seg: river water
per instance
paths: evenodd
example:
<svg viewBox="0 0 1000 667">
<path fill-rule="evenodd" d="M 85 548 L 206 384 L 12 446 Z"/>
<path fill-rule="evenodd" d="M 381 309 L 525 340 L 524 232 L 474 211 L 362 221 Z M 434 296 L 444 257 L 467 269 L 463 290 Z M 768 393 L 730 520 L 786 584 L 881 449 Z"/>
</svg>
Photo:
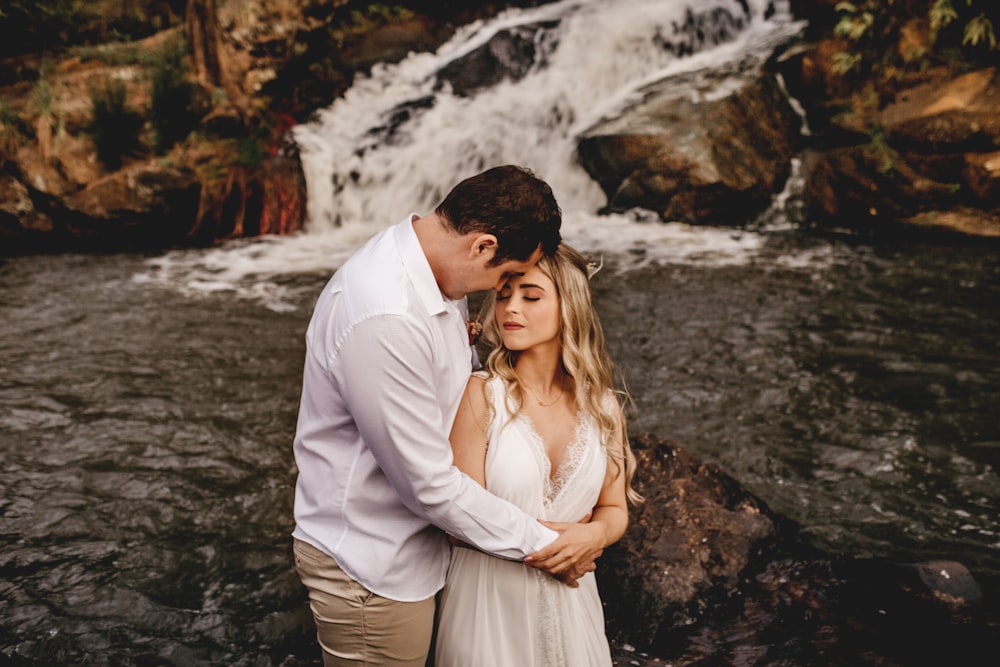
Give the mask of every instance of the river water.
<svg viewBox="0 0 1000 667">
<path fill-rule="evenodd" d="M 750 230 L 695 228 L 649 220 L 647 215 L 596 216 L 602 196 L 573 162 L 569 145 L 584 116 L 605 113 L 579 102 L 579 86 L 601 91 L 597 98 L 626 98 L 629 86 L 697 59 L 725 58 L 788 26 L 752 1 L 749 21 L 737 2 L 710 2 L 723 35 L 687 59 L 636 50 L 685 18 L 683 2 L 622 2 L 611 16 L 596 2 L 560 2 L 542 9 L 542 19 L 561 23 L 544 68 L 471 99 L 457 99 L 427 79 L 436 69 L 498 25 L 520 25 L 540 18 L 530 12 L 509 14 L 461 34 L 438 54 L 415 57 L 374 74 L 297 135 L 310 178 L 310 227 L 304 235 L 230 243 L 213 249 L 142 254 L 29 256 L 0 262 L 0 653 L 18 665 L 316 665 L 311 619 L 290 559 L 291 504 L 295 473 L 291 452 L 306 327 L 312 304 L 331 272 L 364 238 L 413 211 L 427 211 L 441 192 L 482 163 L 525 163 L 551 182 L 564 210 L 566 239 L 607 262 L 592 284 L 611 350 L 636 402 L 630 429 L 676 440 L 699 459 L 715 462 L 778 512 L 798 522 L 813 545 L 834 554 L 901 561 L 956 560 L 969 567 L 995 609 L 1000 586 L 1000 347 L 1000 247 L 969 241 L 874 239 L 816 232 L 796 213 L 794 187 Z M 429 93 L 437 103 L 380 144 L 359 149 L 380 115 Z M 503 112 L 512 97 L 526 102 L 519 115 Z M 588 41 L 603 57 L 572 49 Z"/>
</svg>

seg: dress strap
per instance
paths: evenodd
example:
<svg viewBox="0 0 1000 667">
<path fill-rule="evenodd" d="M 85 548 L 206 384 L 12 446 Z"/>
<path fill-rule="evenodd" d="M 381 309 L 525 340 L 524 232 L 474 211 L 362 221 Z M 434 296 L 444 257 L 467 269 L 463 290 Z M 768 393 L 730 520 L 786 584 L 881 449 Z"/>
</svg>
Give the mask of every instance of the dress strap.
<svg viewBox="0 0 1000 667">
<path fill-rule="evenodd" d="M 491 409 L 491 418 L 487 428 L 487 447 L 491 442 L 495 442 L 502 426 L 509 421 L 510 415 L 507 405 L 507 385 L 501 376 L 487 376 L 484 372 L 482 376 L 486 381 L 486 397 Z"/>
</svg>

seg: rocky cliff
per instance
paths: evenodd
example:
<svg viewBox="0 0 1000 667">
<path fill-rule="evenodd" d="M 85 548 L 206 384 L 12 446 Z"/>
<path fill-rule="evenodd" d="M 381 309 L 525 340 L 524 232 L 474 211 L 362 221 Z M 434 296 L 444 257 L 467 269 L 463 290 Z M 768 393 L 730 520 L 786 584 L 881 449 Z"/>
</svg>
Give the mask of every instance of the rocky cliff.
<svg viewBox="0 0 1000 667">
<path fill-rule="evenodd" d="M 108 22 L 80 25 L 78 41 L 65 34 L 40 41 L 45 50 L 7 54 L 0 70 L 0 253 L 75 249 L 159 248 L 301 229 L 305 214 L 304 179 L 287 130 L 343 93 L 359 70 L 442 44 L 458 24 L 522 2 L 477 3 L 412 1 L 390 6 L 351 1 L 284 0 L 143 2 L 124 27 L 132 32 L 126 41 L 107 33 Z M 805 26 L 763 61 L 682 75 L 650 84 L 631 107 L 582 133 L 578 160 L 607 193 L 607 211 L 646 208 L 666 219 L 718 225 L 749 225 L 786 186 L 796 157 L 804 183 L 805 222 L 858 232 L 929 228 L 985 237 L 1000 236 L 1000 84 L 995 47 L 945 51 L 941 26 L 935 26 L 924 3 L 899 1 L 886 11 L 868 3 L 798 0 L 790 4 Z M 454 73 L 470 91 L 490 80 L 488 60 Z M 98 3 L 121 11 L 123 3 Z"/>
<path fill-rule="evenodd" d="M 392 6 L 347 0 L 249 0 L 178 0 L 129 3 L 104 0 L 79 8 L 74 3 L 46 0 L 30 12 L 0 14 L 0 205 L 0 254 L 66 250 L 160 249 L 182 245 L 203 245 L 234 237 L 293 232 L 303 227 L 305 212 L 305 184 L 294 145 L 288 141 L 288 129 L 314 111 L 328 105 L 348 87 L 356 74 L 379 62 L 399 60 L 411 52 L 437 48 L 460 24 L 513 5 L 539 4 L 529 1 L 469 3 L 413 0 Z M 25 39 L 24 30 L 40 30 L 35 39 Z"/>
</svg>

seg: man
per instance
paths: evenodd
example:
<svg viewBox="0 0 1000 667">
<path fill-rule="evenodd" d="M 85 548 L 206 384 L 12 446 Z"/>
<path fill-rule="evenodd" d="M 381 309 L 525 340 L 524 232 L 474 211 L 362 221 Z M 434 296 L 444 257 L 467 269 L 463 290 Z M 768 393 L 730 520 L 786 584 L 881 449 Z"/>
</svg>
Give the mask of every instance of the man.
<svg viewBox="0 0 1000 667">
<path fill-rule="evenodd" d="M 306 334 L 307 345 L 300 410 L 294 447 L 299 476 L 296 484 L 294 546 L 296 566 L 309 595 L 325 665 L 424 665 L 432 634 L 435 594 L 443 585 L 449 561 L 449 543 L 443 531 L 496 556 L 522 560 L 547 546 L 545 561 L 558 534 L 487 491 L 453 467 L 448 435 L 464 388 L 476 360 L 466 332 L 467 293 L 501 287 L 509 276 L 525 272 L 544 254 L 553 254 L 560 240 L 561 213 L 549 186 L 521 167 L 496 167 L 458 183 L 431 215 L 413 216 L 373 237 L 336 272 L 320 296 Z M 553 568 L 534 565 L 571 581 L 593 567 L 591 554 Z"/>
</svg>

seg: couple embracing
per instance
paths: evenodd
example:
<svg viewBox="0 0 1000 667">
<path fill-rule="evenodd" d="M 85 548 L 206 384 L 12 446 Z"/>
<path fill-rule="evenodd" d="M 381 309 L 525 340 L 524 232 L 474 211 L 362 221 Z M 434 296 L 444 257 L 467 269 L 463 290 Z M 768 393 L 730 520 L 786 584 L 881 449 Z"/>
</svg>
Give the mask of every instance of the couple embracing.
<svg viewBox="0 0 1000 667">
<path fill-rule="evenodd" d="M 374 236 L 335 273 L 319 297 L 308 329 L 301 402 L 294 446 L 298 476 L 295 495 L 294 553 L 297 571 L 308 592 L 325 666 L 391 665 L 584 667 L 612 664 L 594 572 L 596 557 L 626 531 L 628 502 L 639 499 L 631 487 L 634 464 L 600 324 L 592 307 L 587 261 L 560 241 L 561 212 L 548 185 L 523 168 L 503 165 L 458 183 L 432 213 L 412 216 Z M 482 365 L 471 340 L 466 294 L 490 289 L 479 326 L 492 348 Z"/>
</svg>

